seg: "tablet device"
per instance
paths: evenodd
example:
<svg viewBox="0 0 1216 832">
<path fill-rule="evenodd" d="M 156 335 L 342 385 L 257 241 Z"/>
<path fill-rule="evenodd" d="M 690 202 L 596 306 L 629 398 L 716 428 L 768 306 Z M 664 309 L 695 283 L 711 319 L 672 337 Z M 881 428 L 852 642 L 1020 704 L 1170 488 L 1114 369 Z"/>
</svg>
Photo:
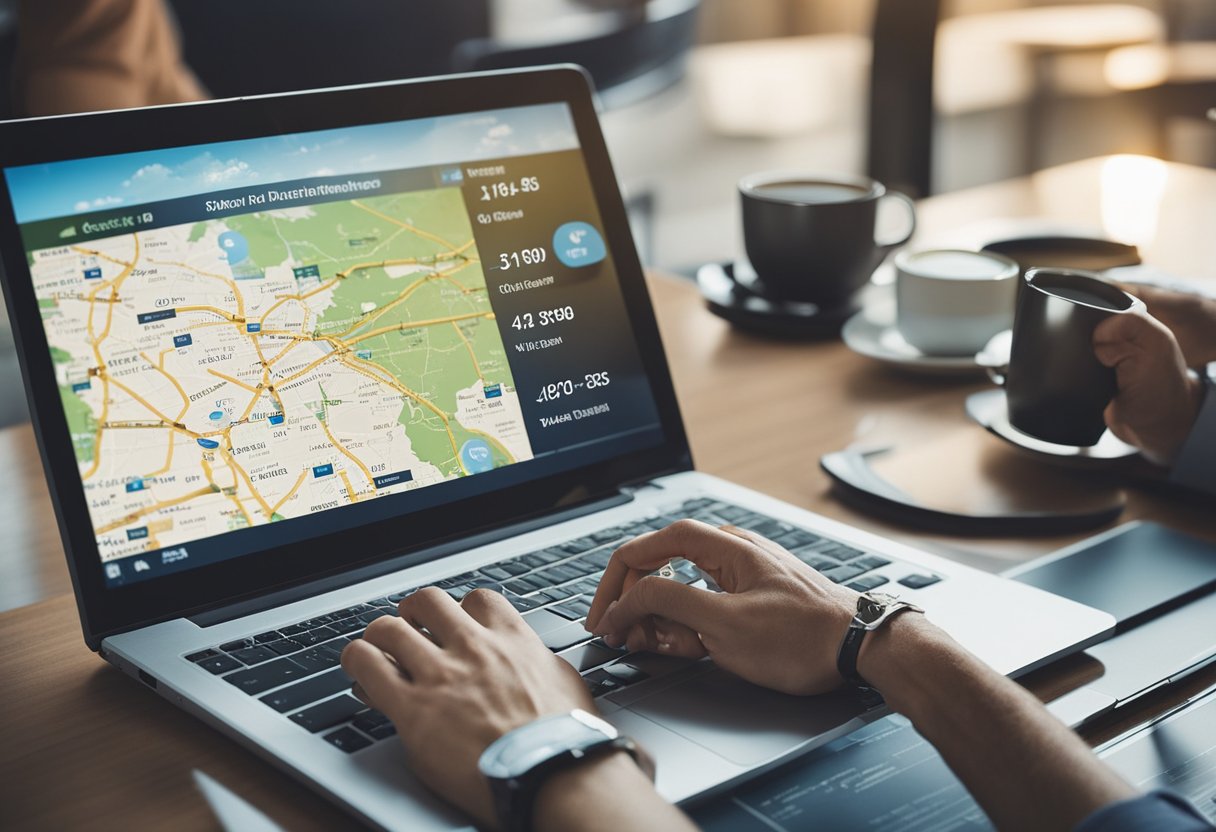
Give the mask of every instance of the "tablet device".
<svg viewBox="0 0 1216 832">
<path fill-rule="evenodd" d="M 1116 618 L 1118 631 L 1127 630 L 1174 607 L 1180 606 L 1216 588 L 1216 545 L 1154 523 L 1132 522 L 1006 572 L 1005 576 L 1109 613 Z"/>
</svg>

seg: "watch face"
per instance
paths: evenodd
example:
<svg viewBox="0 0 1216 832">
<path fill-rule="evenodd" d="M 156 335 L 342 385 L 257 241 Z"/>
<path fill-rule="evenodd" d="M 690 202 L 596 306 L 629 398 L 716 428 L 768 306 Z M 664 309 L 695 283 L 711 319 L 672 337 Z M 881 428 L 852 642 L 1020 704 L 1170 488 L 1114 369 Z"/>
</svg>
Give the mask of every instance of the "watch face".
<svg viewBox="0 0 1216 832">
<path fill-rule="evenodd" d="M 857 617 L 864 623 L 872 623 L 880 618 L 886 608 L 898 600 L 897 596 L 886 593 L 875 592 L 861 594 L 858 603 Z"/>
</svg>

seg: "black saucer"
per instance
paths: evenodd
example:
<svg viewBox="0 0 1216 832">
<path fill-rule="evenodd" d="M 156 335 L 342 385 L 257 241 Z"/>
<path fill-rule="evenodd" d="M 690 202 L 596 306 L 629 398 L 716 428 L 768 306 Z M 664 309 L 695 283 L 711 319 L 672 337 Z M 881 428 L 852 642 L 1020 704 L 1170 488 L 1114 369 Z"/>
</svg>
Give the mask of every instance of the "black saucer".
<svg viewBox="0 0 1216 832">
<path fill-rule="evenodd" d="M 860 307 L 854 300 L 838 308 L 825 308 L 813 303 L 784 300 L 768 296 L 750 264 L 740 261 L 736 263 L 712 263 L 702 266 L 696 274 L 697 283 L 710 311 L 741 329 L 766 336 L 785 339 L 817 339 L 838 337 L 844 324 Z"/>
</svg>

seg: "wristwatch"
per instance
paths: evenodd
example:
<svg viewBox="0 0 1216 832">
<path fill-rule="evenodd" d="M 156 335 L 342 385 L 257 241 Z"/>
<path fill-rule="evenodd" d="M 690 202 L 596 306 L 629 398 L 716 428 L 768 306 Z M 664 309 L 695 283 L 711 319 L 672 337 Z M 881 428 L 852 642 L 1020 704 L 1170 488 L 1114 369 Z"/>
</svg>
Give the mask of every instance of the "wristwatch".
<svg viewBox="0 0 1216 832">
<path fill-rule="evenodd" d="M 878 592 L 865 592 L 858 597 L 857 610 L 846 631 L 837 656 L 837 670 L 843 678 L 858 689 L 863 696 L 881 702 L 881 696 L 857 672 L 857 660 L 861 645 L 867 633 L 877 629 L 899 613 L 906 611 L 924 613 L 922 609 L 891 594 Z"/>
<path fill-rule="evenodd" d="M 620 750 L 626 751 L 653 782 L 655 769 L 652 758 L 633 740 L 620 734 L 612 725 L 580 708 L 567 713 L 541 718 L 508 732 L 487 747 L 479 759 L 479 769 L 489 783 L 499 824 L 507 832 L 520 832 L 531 829 L 535 799 L 542 785 L 551 774 L 582 761 Z"/>
</svg>

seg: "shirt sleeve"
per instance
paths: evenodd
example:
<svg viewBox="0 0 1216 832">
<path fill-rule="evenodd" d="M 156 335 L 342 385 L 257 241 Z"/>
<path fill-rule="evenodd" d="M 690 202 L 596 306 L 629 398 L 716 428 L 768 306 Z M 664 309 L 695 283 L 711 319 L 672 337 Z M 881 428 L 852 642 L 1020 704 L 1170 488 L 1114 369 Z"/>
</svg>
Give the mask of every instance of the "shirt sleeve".
<svg viewBox="0 0 1216 832">
<path fill-rule="evenodd" d="M 1211 832 L 1215 827 L 1201 816 L 1189 802 L 1177 794 L 1159 789 L 1139 797 L 1114 803 L 1101 808 L 1086 818 L 1076 827 L 1075 832 L 1142 832 L 1147 829 L 1156 832 Z"/>
<path fill-rule="evenodd" d="M 1190 488 L 1216 495 L 1216 395 L 1210 371 L 1204 381 L 1204 394 L 1198 415 L 1189 435 L 1177 457 L 1169 476 L 1171 482 Z"/>
</svg>

